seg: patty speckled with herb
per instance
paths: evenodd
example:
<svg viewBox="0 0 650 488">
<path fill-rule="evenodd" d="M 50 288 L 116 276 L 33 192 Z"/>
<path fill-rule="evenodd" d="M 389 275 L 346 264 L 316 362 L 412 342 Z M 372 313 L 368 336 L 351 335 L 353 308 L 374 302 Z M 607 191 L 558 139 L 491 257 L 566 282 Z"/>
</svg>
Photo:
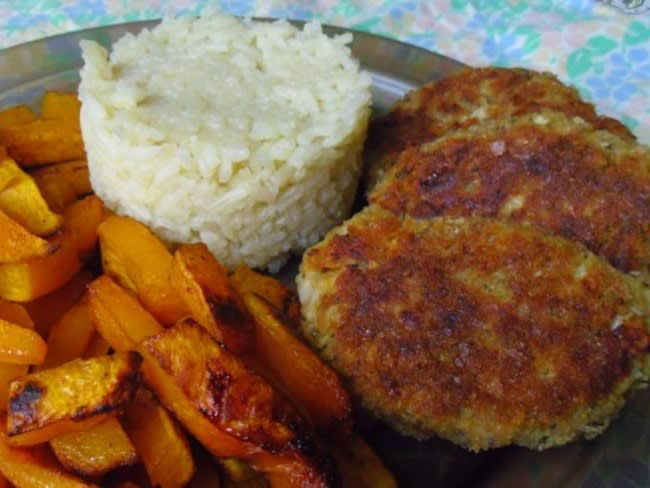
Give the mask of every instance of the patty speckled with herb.
<svg viewBox="0 0 650 488">
<path fill-rule="evenodd" d="M 297 284 L 303 308 L 305 336 L 343 376 L 362 405 L 404 433 L 423 439 L 437 435 L 474 450 L 514 444 L 540 449 L 599 434 L 622 407 L 628 392 L 648 379 L 650 367 L 649 307 L 645 290 L 637 279 L 622 273 L 579 244 L 528 225 L 475 217 L 435 217 L 428 220 L 396 215 L 372 205 L 335 230 L 305 254 Z"/>
</svg>

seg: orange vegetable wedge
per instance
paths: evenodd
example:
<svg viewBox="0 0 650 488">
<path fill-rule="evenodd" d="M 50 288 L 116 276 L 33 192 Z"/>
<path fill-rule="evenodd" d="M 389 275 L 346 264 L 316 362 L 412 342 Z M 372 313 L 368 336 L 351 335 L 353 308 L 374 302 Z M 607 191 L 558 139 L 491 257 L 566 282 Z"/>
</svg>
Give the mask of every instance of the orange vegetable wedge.
<svg viewBox="0 0 650 488">
<path fill-rule="evenodd" d="M 109 308 L 100 301 L 95 298 L 91 292 L 89 301 L 96 329 L 101 336 L 110 346 L 113 350 L 124 352 L 136 349 L 137 345 L 126 333 Z"/>
<path fill-rule="evenodd" d="M 14 262 L 38 256 L 44 256 L 51 253 L 56 249 L 53 244 L 43 238 L 31 233 L 0 210 L 0 263 Z"/>
<path fill-rule="evenodd" d="M 108 275 L 102 275 L 91 283 L 88 288 L 90 305 L 97 329 L 112 347 L 117 351 L 135 350 L 139 342 L 147 337 L 157 334 L 162 331 L 162 327 L 150 313 L 142 307 L 136 298 L 117 284 Z"/>
<path fill-rule="evenodd" d="M 9 385 L 14 380 L 29 373 L 29 365 L 20 365 L 4 363 L 0 363 L 0 413 L 6 413 L 8 409 L 9 395 Z"/>
<path fill-rule="evenodd" d="M 55 232 L 62 225 L 62 217 L 50 210 L 33 179 L 18 166 L 10 157 L 0 158 L 0 209 L 9 217 L 17 222 L 30 232 L 40 236 L 46 236 Z"/>
<path fill-rule="evenodd" d="M 169 278 L 173 257 L 161 241 L 144 226 L 135 220 L 127 217 L 113 216 L 108 218 L 99 226 L 99 235 L 104 271 L 111 276 L 121 285 L 135 293 L 148 311 L 152 313 L 156 319 L 165 325 L 171 325 L 187 314 L 187 308 L 171 285 Z"/>
<path fill-rule="evenodd" d="M 126 434 L 119 421 L 115 417 L 110 417 L 102 422 L 92 426 L 85 430 L 57 436 L 50 441 L 50 445 L 56 457 L 66 469 L 85 478 L 97 478 L 112 470 L 135 464 L 138 459 L 135 448 Z"/>
<path fill-rule="evenodd" d="M 9 443 L 4 429 L 0 429 L 0 472 L 15 486 L 19 488 L 82 488 L 94 486 L 66 472 L 58 466 L 44 461 L 31 450 L 13 447 Z M 0 418 L 4 422 L 5 418 Z"/>
<path fill-rule="evenodd" d="M 256 329 L 256 356 L 263 369 L 269 371 L 274 379 L 278 381 L 283 390 L 309 419 L 316 428 L 328 436 L 344 438 L 351 432 L 352 422 L 352 410 L 349 396 L 336 373 L 327 365 L 280 320 L 279 313 L 263 299 L 254 294 L 246 293 L 243 297 L 244 302 L 255 319 Z"/>
<path fill-rule="evenodd" d="M 164 488 L 175 488 L 185 486 L 193 475 L 195 471 L 195 466 L 191 450 L 187 439 L 177 422 L 166 409 L 159 404 L 148 391 L 140 389 L 133 400 L 127 408 L 124 420 L 124 427 L 148 473 L 152 485 Z"/>
<path fill-rule="evenodd" d="M 72 360 L 83 356 L 95 334 L 95 328 L 92 315 L 87 300 L 82 300 L 74 305 L 53 325 L 48 336 L 47 343 L 47 354 L 43 363 L 40 369 L 52 368 Z"/>
<path fill-rule="evenodd" d="M 110 353 L 111 349 L 112 349 L 109 343 L 105 340 L 103 336 L 97 332 L 95 332 L 86 350 L 83 355 L 84 358 L 89 358 L 93 357 L 102 356 Z"/>
<path fill-rule="evenodd" d="M 0 296 L 6 299 L 19 302 L 29 301 L 51 292 L 62 286 L 78 273 L 94 251 L 97 240 L 97 228 L 102 218 L 102 204 L 96 196 L 90 196 L 69 206 L 64 213 L 65 224 L 63 231 L 52 238 L 50 242 L 59 247 L 55 252 L 46 256 L 34 258 L 14 263 L 0 264 Z"/>
<path fill-rule="evenodd" d="M 206 329 L 211 336 L 222 343 L 236 354 L 254 350 L 254 324 L 237 292 L 229 282 L 228 272 L 214 257 L 204 243 L 179 246 L 175 253 L 170 275 L 171 282 L 178 295 L 182 297 L 193 318 Z"/>
<path fill-rule="evenodd" d="M 80 115 L 80 107 L 81 105 L 76 93 L 61 92 L 49 90 L 44 93 L 41 103 L 41 108 L 40 115 L 41 119 L 61 119 L 75 121 L 79 121 Z"/>
<path fill-rule="evenodd" d="M 292 412 L 288 404 L 259 377 L 247 370 L 240 361 L 217 342 L 194 320 L 188 318 L 141 342 L 138 349 L 144 356 L 143 371 L 145 380 L 164 404 L 171 410 L 187 430 L 191 432 L 213 455 L 220 457 L 239 457 L 245 459 L 256 469 L 265 473 L 276 473 L 294 486 L 326 486 L 331 473 L 323 468 L 328 466 L 307 430 L 303 421 Z M 312 445 L 308 453 L 301 451 L 300 445 Z"/>
<path fill-rule="evenodd" d="M 0 298 L 0 319 L 20 325 L 26 328 L 33 329 L 35 328 L 35 324 L 25 306 L 22 304 L 11 302 Z"/>
<path fill-rule="evenodd" d="M 44 361 L 47 350 L 47 346 L 45 342 L 38 333 L 30 329 L 17 324 L 0 319 L 0 363 L 6 363 L 24 365 L 40 364 Z"/>
<path fill-rule="evenodd" d="M 16 378 L 27 374 L 29 369 L 29 365 L 24 365 L 0 363 L 0 412 L 6 412 L 8 405 L 8 399 L 9 383 Z M 19 304 L 0 299 L 0 319 L 16 324 L 29 329 L 34 329 L 34 324 L 24 306 Z"/>
<path fill-rule="evenodd" d="M 37 430 L 9 436 L 9 443 L 14 446 L 25 447 L 34 446 L 48 442 L 53 438 L 63 434 L 87 430 L 91 427 L 105 420 L 111 416 L 110 414 L 98 414 L 81 420 L 72 420 L 68 419 L 60 420 L 55 423 L 49 424 Z M 9 412 L 11 412 L 11 402 Z"/>
<path fill-rule="evenodd" d="M 205 330 L 191 318 L 187 318 L 157 335 L 145 339 L 141 344 L 141 348 L 173 377 L 184 391 L 203 413 L 222 430 L 236 438 L 260 444 L 266 443 L 271 449 L 282 450 L 296 435 L 274 418 L 272 410 L 276 407 L 276 394 L 260 377 L 248 371 L 241 362 L 207 334 Z M 248 417 L 253 412 L 255 417 Z"/>
<path fill-rule="evenodd" d="M 25 308 L 34 321 L 36 329 L 42 337 L 47 337 L 52 326 L 62 315 L 81 299 L 86 290 L 86 286 L 93 278 L 92 272 L 84 268 L 72 277 L 66 284 L 50 293 L 23 304 Z"/>
<path fill-rule="evenodd" d="M 8 400 L 9 384 L 15 379 L 28 373 L 29 369 L 29 365 L 21 365 L 4 363 L 0 363 L 0 412 L 6 412 L 8 407 Z"/>
<path fill-rule="evenodd" d="M 7 426 L 11 445 L 32 445 L 48 441 L 62 434 L 83 430 L 103 420 L 110 414 L 120 413 L 130 401 L 140 382 L 140 357 L 135 351 L 87 359 L 77 359 L 55 368 L 40 371 L 15 380 L 10 384 L 9 407 Z"/>
<path fill-rule="evenodd" d="M 33 111 L 26 105 L 17 105 L 0 111 L 0 127 L 10 127 L 19 125 L 34 121 L 37 118 Z"/>
<path fill-rule="evenodd" d="M 194 471 L 194 464 L 184 435 L 175 421 L 164 408 L 141 391 L 127 409 L 125 420 L 125 427 L 141 458 L 154 485 L 158 482 L 163 488 L 183 485 Z M 124 351 L 135 349 L 139 341 L 163 330 L 162 326 L 146 311 L 132 295 L 114 282 L 110 277 L 103 275 L 90 284 L 89 289 L 90 304 L 97 328 L 104 338 L 115 350 Z"/>
<path fill-rule="evenodd" d="M 86 160 L 75 160 L 46 166 L 38 168 L 30 173 L 31 177 L 33 178 L 49 208 L 56 212 L 62 212 L 64 208 L 82 196 L 92 193 L 92 189 L 90 181 L 88 168 Z"/>
<path fill-rule="evenodd" d="M 57 119 L 38 119 L 33 121 L 16 126 L 6 127 L 0 127 L 0 145 L 5 146 L 10 157 L 22 166 L 27 167 L 55 163 L 77 159 L 82 159 L 86 156 L 78 121 Z"/>
<path fill-rule="evenodd" d="M 296 293 L 274 277 L 262 274 L 253 270 L 245 264 L 240 264 L 235 270 L 230 277 L 230 281 L 241 296 L 245 294 L 253 294 L 262 298 L 271 305 L 279 313 L 282 320 L 293 328 L 297 328 L 300 324 L 301 318 L 300 303 Z"/>
<path fill-rule="evenodd" d="M 207 417 L 200 413 L 194 402 L 186 396 L 183 390 L 152 356 L 144 354 L 143 373 L 145 381 L 153 390 L 164 405 L 170 410 L 186 429 L 194 436 L 215 456 L 243 456 L 257 450 L 255 446 L 232 437 L 213 425 Z"/>
<path fill-rule="evenodd" d="M 386 467 L 369 446 L 359 437 L 353 434 L 344 442 L 338 443 L 330 449 L 341 472 L 343 488 L 357 488 L 361 487 L 384 488 L 397 488 L 397 483 L 393 475 Z"/>
</svg>

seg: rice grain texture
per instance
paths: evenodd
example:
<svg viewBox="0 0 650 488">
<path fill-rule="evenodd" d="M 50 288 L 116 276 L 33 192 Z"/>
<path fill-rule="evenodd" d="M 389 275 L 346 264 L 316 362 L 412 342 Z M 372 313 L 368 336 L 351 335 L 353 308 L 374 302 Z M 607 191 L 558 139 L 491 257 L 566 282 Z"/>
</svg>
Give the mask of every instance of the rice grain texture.
<svg viewBox="0 0 650 488">
<path fill-rule="evenodd" d="M 165 18 L 156 28 L 122 38 L 114 44 L 111 53 L 92 41 L 82 41 L 83 64 L 79 94 L 82 103 L 81 122 L 92 186 L 110 209 L 141 221 L 169 244 L 204 241 L 219 260 L 230 269 L 243 261 L 250 266 L 277 269 L 291 252 L 299 252 L 317 242 L 325 232 L 348 217 L 361 171 L 361 154 L 370 113 L 370 76 L 362 71 L 346 45 L 352 40 L 349 34 L 329 38 L 316 23 L 307 23 L 301 30 L 285 21 L 263 22 L 217 14 L 199 18 Z"/>
</svg>

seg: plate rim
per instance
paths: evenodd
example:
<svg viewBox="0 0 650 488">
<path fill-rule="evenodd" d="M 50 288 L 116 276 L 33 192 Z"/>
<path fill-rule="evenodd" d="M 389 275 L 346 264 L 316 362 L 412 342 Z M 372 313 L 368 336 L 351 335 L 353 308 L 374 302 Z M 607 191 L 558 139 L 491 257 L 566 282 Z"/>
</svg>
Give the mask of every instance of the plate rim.
<svg viewBox="0 0 650 488">
<path fill-rule="evenodd" d="M 465 64 L 454 58 L 400 39 L 381 34 L 335 24 L 319 22 L 316 20 L 309 20 L 293 18 L 285 18 L 266 16 L 251 16 L 231 15 L 235 18 L 266 22 L 286 21 L 295 26 L 301 27 L 308 23 L 314 22 L 320 24 L 325 32 L 325 30 L 338 34 L 351 33 L 354 35 L 360 35 L 385 41 L 427 54 L 432 54 L 438 57 L 443 58 L 453 63 Z M 11 45 L 0 49 L 1 54 L 14 49 L 25 48 L 44 41 L 98 31 L 113 28 L 140 27 L 142 28 L 153 27 L 162 21 L 164 17 L 155 17 L 150 19 L 120 22 L 84 27 L 37 38 Z"/>
<path fill-rule="evenodd" d="M 386 112 L 407 93 L 418 87 L 469 67 L 460 61 L 432 50 L 385 35 L 319 21 L 265 16 L 243 16 L 231 15 L 236 18 L 264 22 L 285 21 L 300 29 L 311 22 L 319 24 L 324 34 L 330 37 L 351 33 L 352 40 L 346 44 L 354 58 L 358 60 L 360 69 L 367 71 L 373 78 L 373 114 L 378 115 Z M 65 71 L 69 73 L 78 79 L 78 71 L 84 66 L 79 45 L 80 40 L 94 40 L 110 51 L 112 45 L 124 36 L 130 34 L 134 35 L 145 29 L 152 29 L 166 17 L 162 16 L 149 19 L 105 24 L 67 31 L 26 41 L 0 50 L 0 109 L 10 106 L 14 98 L 21 98 L 20 92 L 30 86 L 38 86 L 50 77 L 56 77 Z M 31 61 L 25 64 L 19 63 L 19 69 L 14 69 L 15 65 L 11 60 L 29 60 L 36 53 L 42 56 L 40 64 Z"/>
</svg>

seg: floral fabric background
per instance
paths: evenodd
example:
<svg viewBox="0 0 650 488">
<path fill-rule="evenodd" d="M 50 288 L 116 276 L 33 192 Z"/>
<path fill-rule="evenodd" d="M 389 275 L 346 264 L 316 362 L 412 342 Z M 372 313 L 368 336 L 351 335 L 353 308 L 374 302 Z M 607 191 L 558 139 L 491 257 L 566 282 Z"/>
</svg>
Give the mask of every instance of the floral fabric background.
<svg viewBox="0 0 650 488">
<path fill-rule="evenodd" d="M 603 112 L 621 118 L 643 142 L 650 144 L 650 1 L 644 0 L 308 0 L 290 2 L 275 0 L 0 0 L 0 48 L 57 33 L 99 25 L 157 18 L 165 14 L 198 14 L 207 8 L 216 8 L 235 14 L 309 19 L 371 32 L 399 39 L 452 57 L 471 65 L 495 64 L 508 66 L 517 65 L 553 71 L 565 81 L 574 85 Z M 621 9 L 638 12 L 635 16 L 624 13 Z"/>
</svg>

